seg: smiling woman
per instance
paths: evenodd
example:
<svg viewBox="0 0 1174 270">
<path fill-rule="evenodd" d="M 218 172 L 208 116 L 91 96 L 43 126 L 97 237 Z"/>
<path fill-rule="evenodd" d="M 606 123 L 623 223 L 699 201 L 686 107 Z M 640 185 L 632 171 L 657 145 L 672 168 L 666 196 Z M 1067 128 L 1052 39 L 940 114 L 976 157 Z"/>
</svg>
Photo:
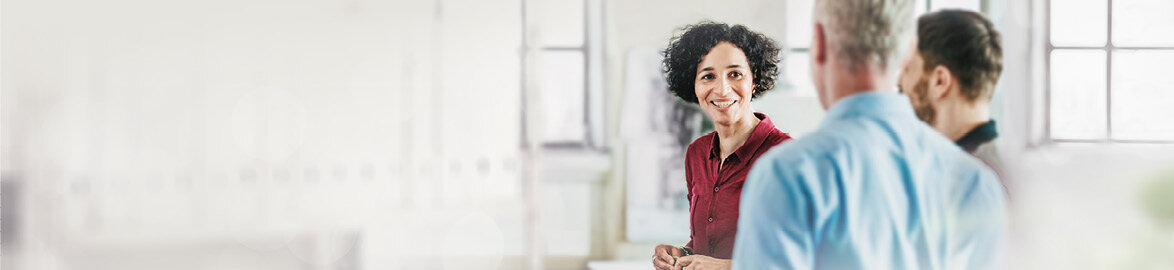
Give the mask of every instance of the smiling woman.
<svg viewBox="0 0 1174 270">
<path fill-rule="evenodd" d="M 743 183 L 753 162 L 770 148 L 790 138 L 788 134 L 779 131 L 765 114 L 753 112 L 750 107 L 750 100 L 773 88 L 778 71 L 778 47 L 772 39 L 739 25 L 731 26 L 721 23 L 704 22 L 685 27 L 682 34 L 672 39 L 665 53 L 664 66 L 669 90 L 684 101 L 697 104 L 714 124 L 715 131 L 698 138 L 689 145 L 685 158 L 685 173 L 690 211 L 690 242 L 684 246 L 660 245 L 654 249 L 653 265 L 658 269 L 680 269 L 686 266 L 722 269 L 729 268 L 737 222 L 739 202 Z"/>
</svg>

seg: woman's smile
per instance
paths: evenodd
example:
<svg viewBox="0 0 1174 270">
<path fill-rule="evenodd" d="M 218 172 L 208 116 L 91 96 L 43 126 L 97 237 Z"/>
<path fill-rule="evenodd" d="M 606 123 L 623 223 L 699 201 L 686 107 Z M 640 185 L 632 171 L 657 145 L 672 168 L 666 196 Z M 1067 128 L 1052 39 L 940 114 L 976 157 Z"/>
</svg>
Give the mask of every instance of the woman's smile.
<svg viewBox="0 0 1174 270">
<path fill-rule="evenodd" d="M 710 103 L 711 104 L 716 107 L 720 111 L 724 111 L 728 110 L 730 106 L 734 104 L 739 101 L 736 99 L 721 99 L 717 100 L 711 100 Z"/>
</svg>

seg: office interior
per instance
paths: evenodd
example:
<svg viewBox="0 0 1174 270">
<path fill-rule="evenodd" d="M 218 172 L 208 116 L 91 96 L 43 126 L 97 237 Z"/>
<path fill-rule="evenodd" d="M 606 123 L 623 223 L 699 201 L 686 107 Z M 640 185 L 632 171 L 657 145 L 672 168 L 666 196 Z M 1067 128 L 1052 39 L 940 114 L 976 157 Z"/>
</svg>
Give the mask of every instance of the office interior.
<svg viewBox="0 0 1174 270">
<path fill-rule="evenodd" d="M 784 47 L 777 87 L 753 102 L 755 110 L 768 114 L 778 128 L 798 138 L 817 128 L 824 115 L 808 72 L 813 0 L 447 0 L 153 1 L 5 0 L 0 7 L 0 200 L 0 267 L 7 269 L 647 269 L 656 244 L 684 245 L 689 239 L 681 145 L 706 132 L 703 115 L 664 92 L 659 53 L 678 28 L 704 20 L 746 25 L 775 39 Z M 1174 58 L 1174 2 L 1163 0 L 917 0 L 917 15 L 950 7 L 983 12 L 1003 35 L 1004 67 L 991 108 L 1000 130 L 999 146 L 1014 189 L 1005 262 L 1010 269 L 1174 269 L 1174 109 L 1174 80 L 1164 69 Z"/>
</svg>

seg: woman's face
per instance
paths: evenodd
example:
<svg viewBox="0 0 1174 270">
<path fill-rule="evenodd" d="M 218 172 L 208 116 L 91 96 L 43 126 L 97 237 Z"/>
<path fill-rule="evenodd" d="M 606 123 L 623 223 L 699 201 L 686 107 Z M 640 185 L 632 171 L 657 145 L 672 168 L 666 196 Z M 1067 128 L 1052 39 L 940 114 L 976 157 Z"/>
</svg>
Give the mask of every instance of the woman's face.
<svg viewBox="0 0 1174 270">
<path fill-rule="evenodd" d="M 752 114 L 749 105 L 754 89 L 752 74 L 745 53 L 739 48 L 728 42 L 720 42 L 709 51 L 698 65 L 695 81 L 695 92 L 700 106 L 705 112 L 715 125 L 730 125 L 742 120 Z"/>
</svg>

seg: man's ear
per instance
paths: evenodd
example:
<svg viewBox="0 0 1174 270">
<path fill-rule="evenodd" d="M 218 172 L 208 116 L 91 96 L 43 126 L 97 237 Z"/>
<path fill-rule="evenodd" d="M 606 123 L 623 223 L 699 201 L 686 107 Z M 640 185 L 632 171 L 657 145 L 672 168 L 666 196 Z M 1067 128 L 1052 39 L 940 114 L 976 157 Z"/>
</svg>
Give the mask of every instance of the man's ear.
<svg viewBox="0 0 1174 270">
<path fill-rule="evenodd" d="M 929 83 L 928 95 L 930 99 L 937 100 L 942 100 L 952 93 L 951 92 L 957 83 L 951 71 L 945 65 L 938 65 L 933 68 Z"/>
<path fill-rule="evenodd" d="M 811 50 L 813 64 L 820 65 L 824 65 L 827 61 L 827 55 L 828 51 L 825 34 L 823 26 L 819 23 L 815 23 L 814 25 L 812 42 L 810 50 Z"/>
</svg>

